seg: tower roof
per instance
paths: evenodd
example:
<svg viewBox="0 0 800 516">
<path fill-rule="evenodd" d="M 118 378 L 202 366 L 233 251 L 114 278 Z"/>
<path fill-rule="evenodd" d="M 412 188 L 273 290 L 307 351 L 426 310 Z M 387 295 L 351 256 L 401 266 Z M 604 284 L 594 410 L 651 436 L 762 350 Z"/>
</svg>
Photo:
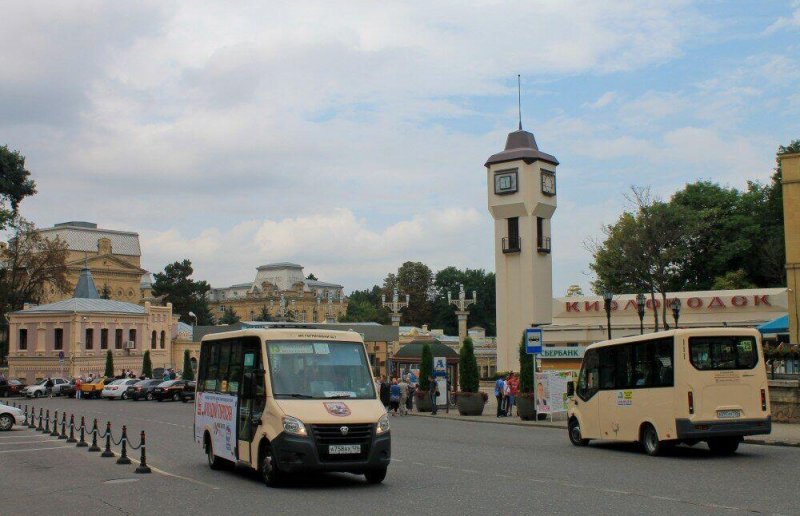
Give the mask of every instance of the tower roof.
<svg viewBox="0 0 800 516">
<path fill-rule="evenodd" d="M 511 161 L 522 160 L 527 163 L 531 163 L 538 160 L 556 165 L 560 164 L 554 156 L 540 151 L 537 145 L 533 134 L 527 131 L 521 129 L 510 133 L 509 132 L 506 143 L 505 150 L 490 156 L 485 165 L 487 167 L 493 164 L 501 163 Z"/>
<path fill-rule="evenodd" d="M 88 267 L 84 267 L 81 272 L 72 298 L 97 299 L 101 298 L 99 297 L 90 269 Z"/>
</svg>

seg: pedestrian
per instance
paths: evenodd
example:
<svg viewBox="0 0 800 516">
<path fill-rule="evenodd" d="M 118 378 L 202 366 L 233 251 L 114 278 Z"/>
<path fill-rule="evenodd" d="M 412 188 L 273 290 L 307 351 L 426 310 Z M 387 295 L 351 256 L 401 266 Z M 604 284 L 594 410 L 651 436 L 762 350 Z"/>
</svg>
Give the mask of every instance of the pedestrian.
<svg viewBox="0 0 800 516">
<path fill-rule="evenodd" d="M 407 403 L 409 396 L 409 385 L 405 376 L 403 376 L 398 384 L 400 391 L 400 398 L 399 402 L 400 412 L 401 415 L 407 415 L 408 411 Z"/>
<path fill-rule="evenodd" d="M 81 398 L 81 393 L 82 377 L 78 376 L 75 381 L 75 387 L 76 389 L 75 394 L 76 400 L 80 400 Z"/>
<path fill-rule="evenodd" d="M 379 389 L 381 403 L 382 403 L 388 412 L 390 401 L 390 388 L 389 384 L 385 381 L 385 377 L 381 374 L 380 381 L 380 391 Z"/>
<path fill-rule="evenodd" d="M 406 401 L 406 407 L 407 411 L 411 411 L 413 408 L 413 399 L 415 395 L 417 389 L 417 385 L 411 382 L 408 387 L 408 395 Z"/>
<path fill-rule="evenodd" d="M 507 382 L 509 385 L 509 400 L 508 404 L 509 408 L 509 414 L 510 416 L 516 403 L 516 399 L 519 393 L 519 377 L 510 372 L 509 379 Z"/>
<path fill-rule="evenodd" d="M 513 377 L 513 373 L 509 373 L 507 380 L 505 382 L 503 396 L 504 394 L 504 412 L 506 416 L 511 416 L 511 399 L 510 382 Z"/>
<path fill-rule="evenodd" d="M 392 415 L 395 416 L 397 415 L 399 407 L 401 395 L 401 389 L 398 383 L 397 378 L 393 378 L 390 388 L 390 406 L 392 411 Z"/>
<path fill-rule="evenodd" d="M 48 376 L 46 381 L 45 384 L 45 392 L 48 396 L 52 398 L 52 391 L 54 384 L 53 380 Z"/>
<path fill-rule="evenodd" d="M 497 402 L 497 411 L 496 416 L 497 418 L 501 417 L 505 415 L 503 411 L 503 404 L 505 388 L 505 378 L 503 375 L 499 375 L 496 381 L 494 392 Z"/>
<path fill-rule="evenodd" d="M 432 415 L 437 415 L 437 396 L 440 394 L 438 390 L 438 386 L 436 381 L 433 376 L 429 376 L 429 391 L 428 391 L 432 406 Z"/>
</svg>

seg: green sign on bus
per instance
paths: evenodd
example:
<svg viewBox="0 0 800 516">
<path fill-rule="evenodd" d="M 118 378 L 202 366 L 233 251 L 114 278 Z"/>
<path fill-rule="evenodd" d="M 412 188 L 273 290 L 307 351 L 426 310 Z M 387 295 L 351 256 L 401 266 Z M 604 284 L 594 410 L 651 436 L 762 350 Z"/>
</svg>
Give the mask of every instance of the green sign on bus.
<svg viewBox="0 0 800 516">
<path fill-rule="evenodd" d="M 574 347 L 544 347 L 540 356 L 541 359 L 581 359 L 584 355 L 585 347 L 581 346 Z"/>
</svg>

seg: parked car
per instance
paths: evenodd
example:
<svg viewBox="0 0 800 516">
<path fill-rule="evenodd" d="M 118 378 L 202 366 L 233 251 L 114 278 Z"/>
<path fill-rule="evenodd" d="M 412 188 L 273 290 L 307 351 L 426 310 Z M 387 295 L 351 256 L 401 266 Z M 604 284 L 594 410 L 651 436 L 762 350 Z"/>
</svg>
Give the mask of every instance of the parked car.
<svg viewBox="0 0 800 516">
<path fill-rule="evenodd" d="M 153 397 L 158 401 L 170 400 L 177 401 L 181 400 L 181 393 L 188 382 L 184 380 L 171 380 L 160 383 L 153 391 Z"/>
<path fill-rule="evenodd" d="M 154 399 L 153 390 L 163 382 L 159 379 L 140 380 L 136 383 L 127 387 L 128 398 L 137 401 L 141 399 L 145 399 L 151 401 Z"/>
<path fill-rule="evenodd" d="M 75 381 L 73 378 L 68 385 L 61 387 L 60 392 L 59 390 L 59 395 L 70 398 L 74 398 L 76 395 L 77 386 Z"/>
<path fill-rule="evenodd" d="M 65 383 L 56 383 L 53 387 L 53 396 L 65 396 L 72 386 L 74 391 L 75 379 L 70 379 L 65 381 Z"/>
<path fill-rule="evenodd" d="M 125 400 L 128 399 L 128 394 L 127 390 L 128 386 L 135 384 L 138 380 L 134 379 L 117 379 L 105 384 L 101 392 L 101 397 L 105 399 L 121 399 Z"/>
<path fill-rule="evenodd" d="M 185 403 L 195 400 L 196 381 L 188 381 L 184 387 L 181 392 L 181 400 Z"/>
<path fill-rule="evenodd" d="M 23 396 L 24 394 L 24 390 L 27 386 L 21 380 L 15 379 L 11 379 L 9 380 L 0 380 L 0 397 Z"/>
<path fill-rule="evenodd" d="M 94 378 L 91 382 L 82 382 L 81 386 L 82 398 L 99 398 L 105 385 L 106 379 L 102 377 Z"/>
<path fill-rule="evenodd" d="M 36 398 L 48 395 L 47 394 L 45 385 L 48 379 L 43 379 L 35 384 L 27 387 L 24 392 L 26 397 L 32 397 Z M 61 378 L 50 378 L 53 382 L 53 393 L 56 393 L 64 384 L 68 384 L 68 380 Z"/>
<path fill-rule="evenodd" d="M 6 431 L 11 430 L 14 424 L 22 425 L 25 421 L 25 417 L 22 410 L 0 403 L 0 431 Z"/>
</svg>

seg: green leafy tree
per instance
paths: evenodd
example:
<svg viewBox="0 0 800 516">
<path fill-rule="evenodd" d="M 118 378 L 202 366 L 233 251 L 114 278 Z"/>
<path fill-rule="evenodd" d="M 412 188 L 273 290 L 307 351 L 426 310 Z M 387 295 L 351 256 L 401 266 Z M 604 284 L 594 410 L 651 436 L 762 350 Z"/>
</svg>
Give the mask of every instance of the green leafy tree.
<svg viewBox="0 0 800 516">
<path fill-rule="evenodd" d="M 0 146 L 0 230 L 6 229 L 8 225 L 17 215 L 19 205 L 23 199 L 36 193 L 36 184 L 30 177 L 30 173 L 25 167 L 25 158 L 17 151 L 12 151 L 6 146 Z"/>
<path fill-rule="evenodd" d="M 147 378 L 152 378 L 152 364 L 149 350 L 146 350 L 143 356 L 142 370 L 141 374 Z"/>
<path fill-rule="evenodd" d="M 234 324 L 240 322 L 240 318 L 232 307 L 229 307 L 224 309 L 223 316 L 218 320 L 219 324 L 223 324 L 227 325 Z"/>
<path fill-rule="evenodd" d="M 310 273 L 306 278 L 307 280 L 318 281 L 318 278 L 312 273 Z"/>
<path fill-rule="evenodd" d="M 451 266 L 437 272 L 433 283 L 434 299 L 432 303 L 432 317 L 431 324 L 433 328 L 442 328 L 446 334 L 454 335 L 458 332 L 457 319 L 455 313 L 456 307 L 447 301 L 448 291 L 455 299 L 458 295 L 460 285 L 463 285 L 468 298 L 472 298 L 473 291 L 477 296 L 477 302 L 469 307 L 469 325 L 483 327 L 488 335 L 496 335 L 496 316 L 495 275 L 480 269 L 461 269 Z"/>
<path fill-rule="evenodd" d="M 473 343 L 471 337 L 466 337 L 461 347 L 460 351 L 459 368 L 460 390 L 463 392 L 477 393 L 479 390 L 479 377 L 478 366 L 474 351 Z"/>
<path fill-rule="evenodd" d="M 165 302 L 170 302 L 173 306 L 173 312 L 179 315 L 180 321 L 191 325 L 195 320 L 189 316 L 190 311 L 196 315 L 198 325 L 208 325 L 213 324 L 213 318 L 207 304 L 206 293 L 211 289 L 206 281 L 196 281 L 190 278 L 193 272 L 190 260 L 186 259 L 180 262 L 175 262 L 166 266 L 163 273 L 155 273 L 152 292 L 155 297 L 163 297 Z"/>
<path fill-rule="evenodd" d="M 712 288 L 714 290 L 732 290 L 754 288 L 756 287 L 749 279 L 746 272 L 742 269 L 728 272 L 722 276 L 717 277 L 714 281 Z"/>
<path fill-rule="evenodd" d="M 396 274 L 389 274 L 384 281 L 384 293 L 388 299 L 392 297 L 394 288 L 398 288 L 398 292 L 401 297 L 410 296 L 409 306 L 403 310 L 405 324 L 420 326 L 431 322 L 432 313 L 433 279 L 433 273 L 428 266 L 420 262 L 407 261 L 401 265 Z"/>
<path fill-rule="evenodd" d="M 108 350 L 106 355 L 106 359 L 104 376 L 108 378 L 114 378 L 114 360 L 112 351 Z"/>
<path fill-rule="evenodd" d="M 380 324 L 387 324 L 391 321 L 388 310 L 382 306 L 381 296 L 383 292 L 380 286 L 375 285 L 370 290 L 357 290 L 352 292 L 348 297 L 348 305 L 346 313 L 339 317 L 339 322 L 376 322 Z"/>
<path fill-rule="evenodd" d="M 265 322 L 269 322 L 273 320 L 273 319 L 268 310 L 266 306 L 262 306 L 259 314 L 257 315 L 255 319 L 256 321 Z"/>
<path fill-rule="evenodd" d="M 421 360 L 419 380 L 419 386 L 422 391 L 427 391 L 429 388 L 429 376 L 431 376 L 433 372 L 433 356 L 430 344 L 426 342 L 423 345 L 421 355 Z"/>
<path fill-rule="evenodd" d="M 190 353 L 188 349 L 184 350 L 183 363 L 182 378 L 183 380 L 192 381 L 194 380 L 194 374 L 190 357 Z"/>
<path fill-rule="evenodd" d="M 521 393 L 529 394 L 533 392 L 533 374 L 534 372 L 533 355 L 527 353 L 525 346 L 525 337 L 523 334 L 519 348 L 519 360 L 520 364 L 519 379 L 519 389 Z"/>
</svg>

